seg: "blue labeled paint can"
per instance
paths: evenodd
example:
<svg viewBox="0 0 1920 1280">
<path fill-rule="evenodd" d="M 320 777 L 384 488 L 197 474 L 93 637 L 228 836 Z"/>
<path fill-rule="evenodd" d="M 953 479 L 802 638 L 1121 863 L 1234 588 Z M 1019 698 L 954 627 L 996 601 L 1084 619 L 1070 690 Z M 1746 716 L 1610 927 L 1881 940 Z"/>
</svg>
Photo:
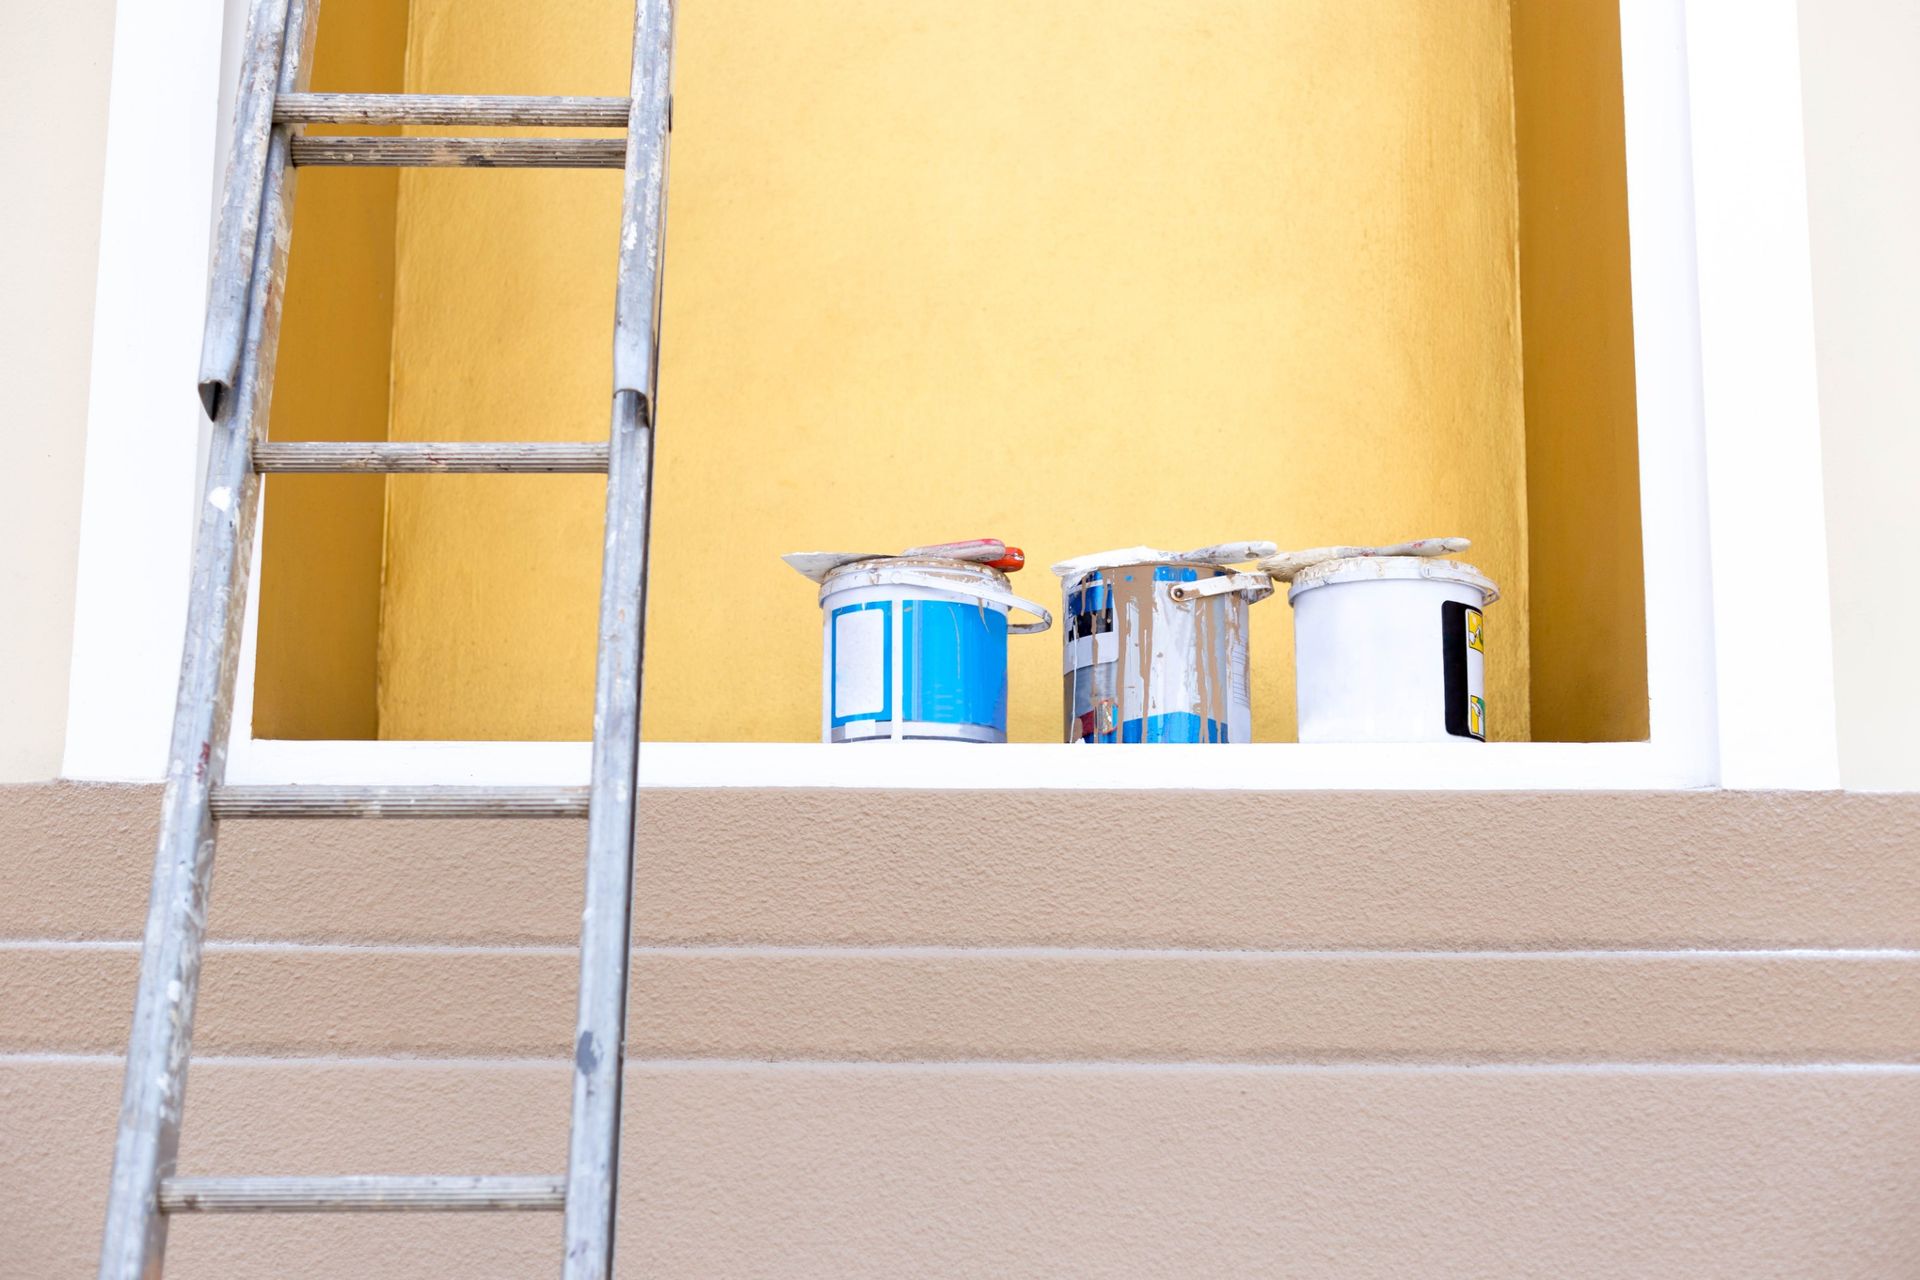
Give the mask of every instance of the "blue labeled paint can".
<svg viewBox="0 0 1920 1280">
<path fill-rule="evenodd" d="M 823 612 L 822 737 L 823 742 L 890 740 L 1006 741 L 1007 720 L 1007 636 L 1045 631 L 1052 622 L 1047 609 L 1009 593 L 1006 575 L 985 565 L 934 558 L 890 558 L 858 561 L 830 572 L 821 584 L 820 603 Z M 1033 616 L 1033 621 L 1013 622 L 1014 610 Z"/>
</svg>

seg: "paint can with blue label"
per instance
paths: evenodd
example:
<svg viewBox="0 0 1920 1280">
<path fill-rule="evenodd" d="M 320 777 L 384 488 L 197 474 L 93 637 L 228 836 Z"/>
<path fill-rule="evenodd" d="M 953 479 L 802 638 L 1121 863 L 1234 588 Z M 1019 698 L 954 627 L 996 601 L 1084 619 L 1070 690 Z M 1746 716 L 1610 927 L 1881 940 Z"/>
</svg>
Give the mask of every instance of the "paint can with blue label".
<svg viewBox="0 0 1920 1280">
<path fill-rule="evenodd" d="M 1483 610 L 1500 597 L 1496 584 L 1471 565 L 1451 559 L 1387 555 L 1337 558 L 1314 563 L 1293 576 L 1289 597 L 1294 612 L 1298 733 L 1300 742 L 1485 742 L 1489 733 L 1486 675 L 1487 630 Z"/>
<path fill-rule="evenodd" d="M 1236 571 L 1224 565 L 1171 562 L 1106 565 L 1063 576 L 1065 740 L 1070 743 L 1245 743 L 1252 737 L 1248 642 L 1250 605 L 1273 593 L 1267 574 Z"/>
<path fill-rule="evenodd" d="M 1011 594 L 1006 574 L 984 564 L 928 557 L 863 558 L 830 571 L 823 580 L 819 597 L 823 615 L 822 741 L 924 740 L 1005 742 L 1007 727 L 1007 636 L 1043 632 L 1052 624 L 1044 607 Z"/>
</svg>

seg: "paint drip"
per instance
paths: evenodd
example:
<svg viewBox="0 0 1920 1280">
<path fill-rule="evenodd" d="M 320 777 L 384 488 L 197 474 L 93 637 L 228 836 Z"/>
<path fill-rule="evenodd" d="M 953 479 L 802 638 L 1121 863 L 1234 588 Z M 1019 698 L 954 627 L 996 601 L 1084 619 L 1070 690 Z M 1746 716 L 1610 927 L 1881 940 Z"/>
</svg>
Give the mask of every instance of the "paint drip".
<svg viewBox="0 0 1920 1280">
<path fill-rule="evenodd" d="M 1131 743 L 1136 742 L 1223 743 L 1252 740 L 1248 638 L 1249 606 L 1273 593 L 1266 574 L 1236 572 L 1224 565 L 1187 562 L 1147 562 L 1082 569 L 1064 578 L 1064 737 L 1067 742 Z"/>
</svg>

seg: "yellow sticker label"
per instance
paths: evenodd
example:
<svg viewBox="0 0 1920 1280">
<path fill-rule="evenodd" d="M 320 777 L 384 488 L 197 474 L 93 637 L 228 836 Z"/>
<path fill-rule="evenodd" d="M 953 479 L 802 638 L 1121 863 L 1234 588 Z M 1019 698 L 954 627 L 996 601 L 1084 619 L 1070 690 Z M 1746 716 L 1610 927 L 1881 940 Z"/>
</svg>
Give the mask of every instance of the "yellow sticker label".
<svg viewBox="0 0 1920 1280">
<path fill-rule="evenodd" d="M 1484 653 L 1484 616 L 1477 610 L 1469 609 L 1465 612 L 1468 647 Z"/>
<path fill-rule="evenodd" d="M 1486 735 L 1485 712 L 1485 700 L 1478 696 L 1470 696 L 1468 700 L 1468 725 L 1470 733 L 1482 738 Z"/>
</svg>

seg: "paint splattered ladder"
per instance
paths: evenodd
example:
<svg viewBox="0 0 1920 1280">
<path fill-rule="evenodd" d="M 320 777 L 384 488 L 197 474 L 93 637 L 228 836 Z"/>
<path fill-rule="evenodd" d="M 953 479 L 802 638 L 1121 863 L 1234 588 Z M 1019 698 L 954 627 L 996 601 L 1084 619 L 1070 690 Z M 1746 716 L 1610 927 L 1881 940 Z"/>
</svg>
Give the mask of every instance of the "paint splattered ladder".
<svg viewBox="0 0 1920 1280">
<path fill-rule="evenodd" d="M 169 1214 L 247 1211 L 563 1210 L 565 1276 L 579 1280 L 611 1274 L 635 822 L 641 670 L 672 43 L 672 0 L 637 0 L 630 98 L 317 94 L 305 92 L 319 0 L 252 0 L 213 265 L 199 387 L 213 429 L 194 557 L 188 624 L 100 1266 L 102 1280 L 151 1280 L 161 1274 Z M 569 1162 L 565 1176 L 183 1178 L 174 1175 L 217 824 L 232 818 L 584 817 L 589 825 Z M 266 472 L 603 472 L 608 476 L 591 781 L 589 788 L 223 786 L 224 765 L 261 473 Z M 624 168 L 611 431 L 606 444 L 349 444 L 265 442 L 297 165 Z M 304 137 L 307 123 L 626 128 L 626 137 Z"/>
</svg>

